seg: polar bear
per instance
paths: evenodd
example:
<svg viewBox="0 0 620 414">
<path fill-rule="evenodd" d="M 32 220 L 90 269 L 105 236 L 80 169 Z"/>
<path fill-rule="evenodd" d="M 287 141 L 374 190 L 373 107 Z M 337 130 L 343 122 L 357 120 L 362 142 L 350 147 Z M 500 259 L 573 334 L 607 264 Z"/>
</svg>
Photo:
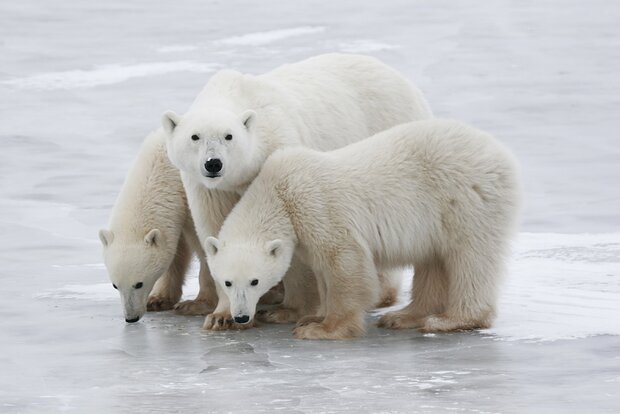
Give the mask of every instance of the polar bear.
<svg viewBox="0 0 620 414">
<path fill-rule="evenodd" d="M 214 217 L 210 203 L 216 201 L 208 192 L 215 189 L 242 194 L 256 176 L 268 156 L 277 149 L 288 146 L 304 146 L 323 151 L 338 148 L 403 122 L 431 118 L 432 114 L 421 92 L 394 70 L 374 58 L 357 55 L 327 54 L 284 66 L 262 75 L 246 75 L 230 70 L 221 71 L 212 77 L 183 117 L 168 111 L 162 118 L 162 124 L 168 134 L 167 145 L 169 158 L 180 170 L 194 221 L 201 241 L 218 233 L 224 217 Z M 273 322 L 294 322 L 302 315 L 313 313 L 319 297 L 310 292 L 317 284 L 299 277 L 288 278 L 284 278 L 285 294 L 282 308 L 266 312 L 262 319 Z M 206 318 L 204 328 L 222 327 L 230 319 L 229 303 L 223 287 L 216 284 L 220 300 L 214 313 Z M 399 284 L 401 271 L 387 270 L 381 275 L 385 291 L 383 305 L 392 303 Z M 294 263 L 290 271 L 312 277 L 306 266 Z"/>
<path fill-rule="evenodd" d="M 184 278 L 193 254 L 197 255 L 200 260 L 200 270 L 199 277 L 201 288 L 197 298 L 191 303 L 198 303 L 207 310 L 214 308 L 217 302 L 216 290 L 204 257 L 204 252 L 198 240 L 187 204 L 185 193 L 178 170 L 170 163 L 166 153 L 164 133 L 161 129 L 147 136 L 129 173 L 112 211 L 108 229 L 101 229 L 99 234 L 103 247 L 104 260 L 113 286 L 119 290 L 126 320 L 130 323 L 137 322 L 147 310 L 168 310 L 177 304 L 179 313 L 186 313 L 182 303 L 177 303 L 181 297 Z M 219 204 L 228 203 L 225 209 L 230 209 L 239 198 L 235 194 L 222 192 L 219 196 Z"/>
<path fill-rule="evenodd" d="M 464 330 L 489 327 L 495 314 L 497 291 L 519 206 L 520 190 L 517 165 L 511 153 L 490 135 L 454 121 L 429 120 L 403 124 L 346 147 L 325 153 L 303 148 L 281 149 L 267 160 L 260 173 L 228 216 L 217 239 L 211 236 L 205 243 L 209 266 L 217 283 L 226 286 L 233 317 L 253 318 L 258 297 L 281 279 L 287 270 L 294 254 L 312 269 L 318 280 L 321 305 L 316 315 L 302 318 L 293 332 L 297 339 L 344 339 L 364 334 L 364 312 L 376 303 L 380 291 L 377 270 L 387 267 L 413 265 L 415 269 L 411 303 L 402 310 L 386 314 L 379 322 L 380 326 L 391 328 L 418 328 L 427 332 Z"/>
</svg>

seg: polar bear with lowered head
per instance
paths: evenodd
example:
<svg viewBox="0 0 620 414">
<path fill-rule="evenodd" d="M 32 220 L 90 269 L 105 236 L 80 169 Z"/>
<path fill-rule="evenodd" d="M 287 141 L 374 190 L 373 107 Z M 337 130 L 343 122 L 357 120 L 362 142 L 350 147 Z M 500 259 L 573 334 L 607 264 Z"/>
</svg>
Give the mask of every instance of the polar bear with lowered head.
<svg viewBox="0 0 620 414">
<path fill-rule="evenodd" d="M 99 236 L 103 246 L 104 261 L 114 288 L 119 291 L 126 321 L 130 323 L 137 322 L 147 310 L 171 310 L 181 297 L 184 280 L 193 254 L 200 258 L 200 276 L 201 292 L 196 300 L 213 309 L 217 301 L 216 290 L 203 257 L 204 253 L 195 231 L 178 170 L 168 161 L 165 145 L 165 134 L 161 129 L 147 136 L 125 181 L 112 211 L 108 228 L 100 230 Z M 232 207 L 239 197 L 232 197 L 226 200 Z"/>
<path fill-rule="evenodd" d="M 216 283 L 226 286 L 233 316 L 253 317 L 257 298 L 283 277 L 294 254 L 312 269 L 318 280 L 321 302 L 317 314 L 300 319 L 294 333 L 298 339 L 346 339 L 364 333 L 364 313 L 376 303 L 380 290 L 377 268 L 413 265 L 415 269 L 411 303 L 401 310 L 383 315 L 379 325 L 388 328 L 417 328 L 429 332 L 488 328 L 495 314 L 497 293 L 511 234 L 514 229 L 520 197 L 520 188 L 516 163 L 509 151 L 490 135 L 454 121 L 430 120 L 403 124 L 341 149 L 325 153 L 302 148 L 284 149 L 272 155 L 264 165 L 260 173 L 227 218 L 217 239 L 211 236 L 206 243 L 208 262 Z"/>
<path fill-rule="evenodd" d="M 193 218 L 201 241 L 218 233 L 223 221 L 211 214 L 209 191 L 216 189 L 242 194 L 256 176 L 269 155 L 279 148 L 290 146 L 303 146 L 323 151 L 341 147 L 403 122 L 431 118 L 432 114 L 421 92 L 394 70 L 374 58 L 356 55 L 326 54 L 284 66 L 262 75 L 246 75 L 230 70 L 222 71 L 213 76 L 183 117 L 168 111 L 161 119 L 168 136 L 167 146 L 170 159 L 180 170 Z M 318 297 L 310 291 L 317 285 L 306 278 L 311 274 L 306 267 L 294 262 L 290 272 L 298 276 L 284 278 L 285 294 L 282 308 L 266 312 L 262 319 L 275 322 L 292 322 L 309 313 L 314 313 Z M 218 327 L 230 320 L 230 307 L 225 287 L 217 285 L 219 300 L 217 310 L 205 320 L 205 328 Z M 393 301 L 402 273 L 391 269 L 380 269 L 385 295 L 379 302 L 389 303 Z"/>
</svg>

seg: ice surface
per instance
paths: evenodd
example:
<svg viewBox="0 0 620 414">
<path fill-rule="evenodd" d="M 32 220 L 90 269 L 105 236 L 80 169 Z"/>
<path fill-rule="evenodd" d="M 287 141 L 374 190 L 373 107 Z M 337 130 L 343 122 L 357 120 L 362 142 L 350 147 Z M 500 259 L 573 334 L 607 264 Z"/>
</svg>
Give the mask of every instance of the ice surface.
<svg viewBox="0 0 620 414">
<path fill-rule="evenodd" d="M 280 0 L 265 2 L 197 1 L 170 3 L 105 1 L 97 2 L 26 0 L 0 3 L 0 282 L 0 413 L 64 412 L 87 413 L 182 412 L 378 412 L 382 413 L 439 412 L 618 412 L 620 405 L 620 160 L 619 132 L 620 3 L 609 1 L 474 2 L 420 1 L 297 2 Z M 106 224 L 109 211 L 139 144 L 167 109 L 183 112 L 212 72 L 223 66 L 259 73 L 283 63 L 330 51 L 370 53 L 394 66 L 421 86 L 438 116 L 458 118 L 494 133 L 513 149 L 522 163 L 527 196 L 522 229 L 515 243 L 496 324 L 489 331 L 443 335 L 388 331 L 372 327 L 378 313 L 369 314 L 370 327 L 367 337 L 346 343 L 293 341 L 290 326 L 267 326 L 242 332 L 202 333 L 202 317 L 182 317 L 169 313 L 149 314 L 136 325 L 124 324 L 118 296 L 109 283 L 101 260 L 97 230 Z M 186 298 L 197 292 L 197 280 L 187 281 Z"/>
</svg>

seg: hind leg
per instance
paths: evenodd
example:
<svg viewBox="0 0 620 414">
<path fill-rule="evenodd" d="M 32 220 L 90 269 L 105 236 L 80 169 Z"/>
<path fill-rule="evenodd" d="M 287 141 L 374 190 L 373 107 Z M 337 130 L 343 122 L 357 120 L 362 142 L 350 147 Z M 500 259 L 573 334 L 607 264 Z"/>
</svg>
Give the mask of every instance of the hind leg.
<svg viewBox="0 0 620 414">
<path fill-rule="evenodd" d="M 381 296 L 376 306 L 378 308 L 393 306 L 398 301 L 398 294 L 401 288 L 404 271 L 402 268 L 392 268 L 388 269 L 383 269 L 379 270 L 379 278 L 381 289 Z"/>
<path fill-rule="evenodd" d="M 503 261 L 500 255 L 495 256 L 488 250 L 483 254 L 476 254 L 476 250 L 463 248 L 458 251 L 452 252 L 445 261 L 449 282 L 447 302 L 445 309 L 426 318 L 420 330 L 424 332 L 445 332 L 489 328 L 495 315 L 498 285 L 503 268 Z"/>
<path fill-rule="evenodd" d="M 411 294 L 412 300 L 407 306 L 398 311 L 388 313 L 384 315 L 379 319 L 378 326 L 393 329 L 398 329 L 417 328 L 423 325 L 425 316 L 442 312 L 446 303 L 448 291 L 448 279 L 442 262 L 437 258 L 433 257 L 428 260 L 415 264 L 415 270 Z"/>
<path fill-rule="evenodd" d="M 327 289 L 324 277 L 316 277 L 316 284 L 318 296 L 318 303 L 315 312 L 309 313 L 297 320 L 296 327 L 307 325 L 311 323 L 321 323 L 325 319 L 326 311 L 327 313 L 326 306 Z"/>
</svg>

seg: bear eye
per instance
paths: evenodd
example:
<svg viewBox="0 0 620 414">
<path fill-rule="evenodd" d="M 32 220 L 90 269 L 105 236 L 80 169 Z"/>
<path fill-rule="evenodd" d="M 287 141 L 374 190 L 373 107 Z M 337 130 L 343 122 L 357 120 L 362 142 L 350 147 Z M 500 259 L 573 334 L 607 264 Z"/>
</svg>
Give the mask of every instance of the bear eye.
<svg viewBox="0 0 620 414">
<path fill-rule="evenodd" d="M 233 136 L 230 134 L 229 134 L 225 136 L 225 140 L 229 140 L 228 141 L 232 140 Z"/>
<path fill-rule="evenodd" d="M 143 283 L 141 282 L 137 283 L 134 287 L 136 288 L 134 289 L 139 289 L 143 287 Z"/>
<path fill-rule="evenodd" d="M 258 279 L 253 279 L 251 282 L 251 286 L 255 286 L 258 285 L 259 282 Z"/>
<path fill-rule="evenodd" d="M 232 283 L 229 281 L 225 281 L 225 286 L 230 287 L 232 286 Z"/>
<path fill-rule="evenodd" d="M 196 141 L 200 139 L 198 135 L 195 134 L 191 136 L 191 139 L 194 141 Z"/>
<path fill-rule="evenodd" d="M 118 287 L 114 284 L 113 283 L 113 288 L 118 290 Z"/>
</svg>

